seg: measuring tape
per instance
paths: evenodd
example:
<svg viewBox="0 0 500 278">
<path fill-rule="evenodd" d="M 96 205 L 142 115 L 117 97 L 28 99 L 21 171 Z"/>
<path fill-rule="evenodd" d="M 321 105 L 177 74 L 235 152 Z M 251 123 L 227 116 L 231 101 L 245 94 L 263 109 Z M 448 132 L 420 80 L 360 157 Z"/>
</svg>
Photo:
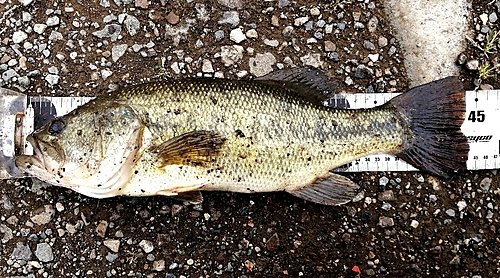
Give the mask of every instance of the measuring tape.
<svg viewBox="0 0 500 278">
<path fill-rule="evenodd" d="M 24 144 L 15 144 L 19 141 L 23 142 L 26 135 L 42 126 L 53 117 L 61 116 L 90 101 L 94 97 L 29 97 L 10 90 L 0 88 L 0 178 L 6 178 L 21 177 L 22 175 L 14 164 L 15 152 L 31 154 L 33 149 L 28 145 L 24 150 Z M 494 128 L 496 120 L 500 120 L 500 90 L 466 91 L 466 117 L 461 129 L 469 141 L 470 148 L 467 166 L 468 170 L 495 169 L 500 168 L 500 130 Z M 383 154 L 377 154 L 364 157 L 333 170 L 339 172 L 390 171 L 418 171 L 417 169 L 395 156 Z M 352 109 L 371 108 L 385 103 L 401 93 L 378 93 L 374 94 L 339 94 L 324 104 L 330 106 Z"/>
</svg>

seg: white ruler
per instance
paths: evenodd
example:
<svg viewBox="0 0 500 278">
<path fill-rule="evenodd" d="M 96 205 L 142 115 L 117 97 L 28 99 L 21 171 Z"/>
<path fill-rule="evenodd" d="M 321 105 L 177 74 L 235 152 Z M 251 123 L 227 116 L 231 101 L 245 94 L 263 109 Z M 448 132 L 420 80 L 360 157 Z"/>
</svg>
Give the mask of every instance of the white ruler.
<svg viewBox="0 0 500 278">
<path fill-rule="evenodd" d="M 29 145 L 25 150 L 14 142 L 24 140 L 16 137 L 16 130 L 18 137 L 27 135 L 55 116 L 61 116 L 94 98 L 90 97 L 29 97 L 17 93 L 13 91 L 0 88 L 0 178 L 9 178 L 23 176 L 13 165 L 17 145 L 17 151 L 30 154 Z M 469 138 L 470 150 L 467 165 L 468 170 L 493 169 L 500 168 L 500 130 L 495 127 L 495 122 L 500 119 L 500 90 L 466 91 L 466 119 L 462 127 L 462 132 Z M 390 155 L 378 154 L 361 158 L 337 169 L 338 172 L 389 171 L 418 171 L 417 169 L 398 158 Z M 327 104 L 353 109 L 368 108 L 383 104 L 399 94 L 399 93 L 347 94 L 338 95 L 333 99 Z M 23 119 L 22 124 L 19 123 Z M 22 125 L 22 129 L 18 126 Z"/>
</svg>

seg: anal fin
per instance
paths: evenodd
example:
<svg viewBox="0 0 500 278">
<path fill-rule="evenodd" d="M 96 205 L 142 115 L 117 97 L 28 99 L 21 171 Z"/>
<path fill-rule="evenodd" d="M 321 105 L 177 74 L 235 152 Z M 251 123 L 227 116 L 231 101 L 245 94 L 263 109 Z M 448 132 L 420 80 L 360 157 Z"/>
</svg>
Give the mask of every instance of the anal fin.
<svg viewBox="0 0 500 278">
<path fill-rule="evenodd" d="M 328 173 L 326 176 L 319 178 L 311 184 L 301 189 L 287 192 L 297 197 L 313 202 L 325 205 L 342 205 L 352 200 L 357 195 L 359 187 L 356 183 L 345 177 L 334 173 Z"/>
</svg>

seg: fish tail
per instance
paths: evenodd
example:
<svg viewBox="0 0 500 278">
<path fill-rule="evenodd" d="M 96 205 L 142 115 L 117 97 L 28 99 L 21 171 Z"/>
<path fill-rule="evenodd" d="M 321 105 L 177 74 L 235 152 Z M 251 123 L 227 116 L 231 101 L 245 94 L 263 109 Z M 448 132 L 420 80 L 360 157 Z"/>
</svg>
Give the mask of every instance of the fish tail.
<svg viewBox="0 0 500 278">
<path fill-rule="evenodd" d="M 391 100 L 388 105 L 392 105 L 396 109 L 407 126 L 407 139 L 402 151 L 396 155 L 417 168 L 435 175 L 447 178 L 454 172 L 468 169 L 466 164 L 468 157 L 469 147 L 466 137 L 461 131 L 461 126 L 465 118 L 466 107 L 465 102 L 465 92 L 462 82 L 456 77 L 448 77 L 415 88 Z"/>
</svg>

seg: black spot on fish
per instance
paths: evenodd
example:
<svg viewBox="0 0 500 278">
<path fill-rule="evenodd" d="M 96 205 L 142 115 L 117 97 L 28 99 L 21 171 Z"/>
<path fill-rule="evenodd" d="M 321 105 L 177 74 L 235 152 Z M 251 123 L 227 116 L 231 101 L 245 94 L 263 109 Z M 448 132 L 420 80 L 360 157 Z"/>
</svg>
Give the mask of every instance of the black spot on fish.
<svg viewBox="0 0 500 278">
<path fill-rule="evenodd" d="M 140 171 L 136 170 L 134 172 L 135 174 L 139 174 L 137 173 Z"/>
<path fill-rule="evenodd" d="M 210 97 L 210 99 L 214 105 L 217 105 L 217 99 L 213 98 L 215 97 Z"/>
<path fill-rule="evenodd" d="M 245 137 L 245 135 L 240 129 L 236 129 L 238 130 L 235 130 L 236 136 L 243 138 Z"/>
<path fill-rule="evenodd" d="M 80 136 L 82 135 L 82 130 L 77 130 L 77 135 Z"/>
</svg>

